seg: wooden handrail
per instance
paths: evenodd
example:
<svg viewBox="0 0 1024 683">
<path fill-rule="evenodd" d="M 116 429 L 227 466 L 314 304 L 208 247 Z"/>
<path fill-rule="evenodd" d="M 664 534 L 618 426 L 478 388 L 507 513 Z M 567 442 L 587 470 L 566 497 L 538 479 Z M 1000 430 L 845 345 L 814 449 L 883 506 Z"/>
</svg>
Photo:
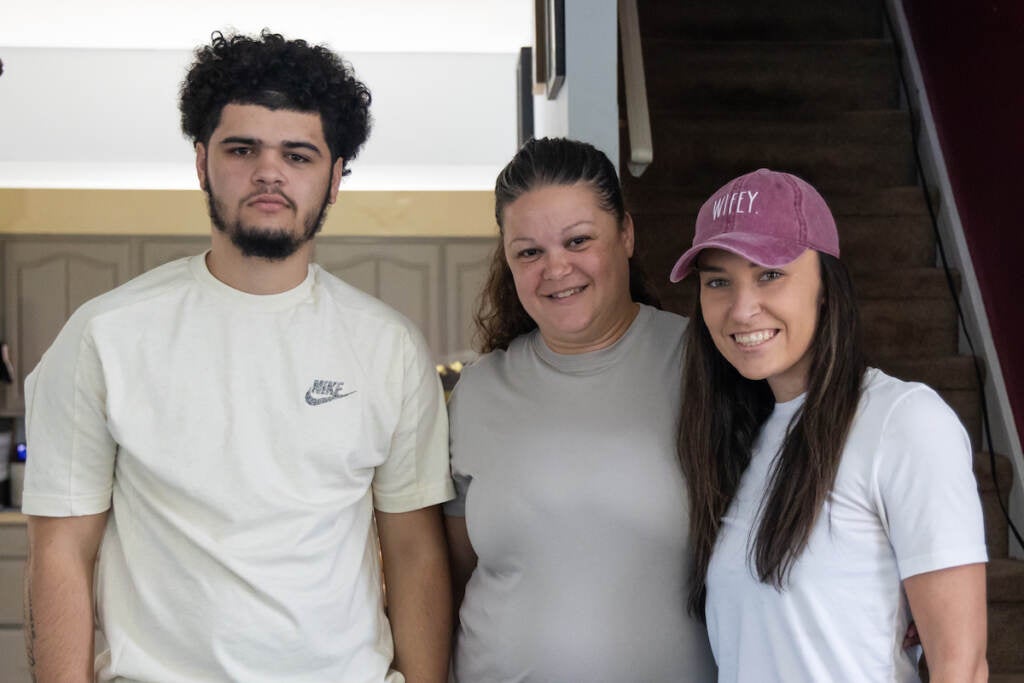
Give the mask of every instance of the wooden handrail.
<svg viewBox="0 0 1024 683">
<path fill-rule="evenodd" d="M 636 0 L 618 0 L 619 23 L 623 63 L 624 86 L 630 153 L 627 165 L 630 172 L 635 178 L 641 176 L 653 159 L 653 146 L 643 61 L 638 13 Z"/>
</svg>

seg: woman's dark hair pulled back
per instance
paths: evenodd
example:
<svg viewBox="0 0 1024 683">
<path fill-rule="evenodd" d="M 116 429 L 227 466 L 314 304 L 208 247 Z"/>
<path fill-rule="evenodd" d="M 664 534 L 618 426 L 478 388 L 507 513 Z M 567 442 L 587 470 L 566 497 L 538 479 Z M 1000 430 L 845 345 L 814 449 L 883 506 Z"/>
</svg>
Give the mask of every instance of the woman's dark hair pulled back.
<svg viewBox="0 0 1024 683">
<path fill-rule="evenodd" d="M 605 154 L 589 143 L 565 138 L 541 138 L 527 141 L 497 177 L 495 185 L 495 216 L 500 233 L 504 235 L 504 215 L 508 206 L 526 193 L 543 187 L 585 184 L 594 194 L 600 207 L 615 217 L 621 229 L 624 223 L 626 212 L 622 189 L 614 166 Z M 480 299 L 476 317 L 478 342 L 482 353 L 506 348 L 513 339 L 536 328 L 536 324 L 523 307 L 517 295 L 511 271 L 505 258 L 503 245 L 500 238 L 492 257 L 488 277 Z M 633 301 L 659 307 L 658 298 L 635 258 L 629 258 L 630 293 Z"/>
</svg>

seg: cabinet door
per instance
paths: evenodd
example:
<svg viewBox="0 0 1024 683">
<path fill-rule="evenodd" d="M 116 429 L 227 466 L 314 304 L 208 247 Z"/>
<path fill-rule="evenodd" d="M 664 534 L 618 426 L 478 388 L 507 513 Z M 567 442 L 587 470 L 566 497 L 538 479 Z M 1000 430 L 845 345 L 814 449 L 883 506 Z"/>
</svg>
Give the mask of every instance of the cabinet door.
<svg viewBox="0 0 1024 683">
<path fill-rule="evenodd" d="M 32 677 L 30 673 L 26 655 L 24 635 L 21 627 L 0 628 L 0 679 L 6 683 L 32 683 Z"/>
<path fill-rule="evenodd" d="M 207 235 L 202 237 L 182 237 L 142 238 L 139 250 L 139 262 L 141 266 L 141 272 L 145 272 L 156 267 L 177 259 L 202 253 L 210 248 L 210 239 Z"/>
<path fill-rule="evenodd" d="M 408 242 L 401 240 L 350 241 L 341 239 L 320 238 L 316 247 L 315 260 L 326 270 L 352 285 L 376 297 L 408 317 L 423 333 L 434 356 L 439 356 L 444 348 L 440 298 L 441 247 L 439 243 Z"/>
<path fill-rule="evenodd" d="M 7 388 L 6 405 L 8 410 L 23 410 L 23 383 L 26 376 L 36 365 L 70 315 L 84 302 L 125 282 L 131 276 L 131 257 L 128 239 L 115 238 L 108 240 L 9 240 L 4 248 L 5 335 L 15 368 L 16 382 Z"/>
<path fill-rule="evenodd" d="M 24 558 L 0 558 L 0 627 L 21 626 L 23 618 L 22 600 L 22 590 L 25 562 Z"/>
<path fill-rule="evenodd" d="M 466 351 L 475 349 L 474 340 L 475 329 L 474 316 L 478 307 L 478 302 L 488 274 L 490 261 L 499 241 L 498 239 L 452 243 L 445 246 L 445 275 L 447 348 L 443 351 L 446 356 L 466 357 Z"/>
</svg>

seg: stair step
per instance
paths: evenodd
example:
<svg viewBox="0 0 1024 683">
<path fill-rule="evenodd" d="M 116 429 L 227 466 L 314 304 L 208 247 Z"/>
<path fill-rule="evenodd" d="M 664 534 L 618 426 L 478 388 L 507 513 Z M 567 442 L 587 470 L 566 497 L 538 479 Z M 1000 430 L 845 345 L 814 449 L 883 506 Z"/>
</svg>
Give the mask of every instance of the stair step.
<svg viewBox="0 0 1024 683">
<path fill-rule="evenodd" d="M 952 299 L 946 274 L 940 267 L 923 267 L 911 268 L 899 266 L 880 270 L 856 270 L 851 273 L 858 300 L 897 299 L 906 299 L 910 297 L 917 299 Z M 959 292 L 961 278 L 959 272 L 951 272 L 955 291 Z M 869 265 L 859 260 L 854 263 L 864 266 Z"/>
<path fill-rule="evenodd" d="M 755 118 L 736 120 L 715 119 L 701 120 L 656 117 L 652 123 L 654 160 L 644 175 L 644 183 L 678 192 L 682 186 L 690 194 L 709 194 L 733 177 L 763 167 L 785 170 L 801 176 L 824 193 L 912 184 L 914 180 L 910 124 L 907 113 L 896 110 L 881 110 L 840 113 L 801 121 Z"/>
<path fill-rule="evenodd" d="M 829 192 L 826 198 L 833 213 L 839 221 L 844 217 L 871 216 L 919 216 L 928 217 L 928 212 L 923 191 L 917 184 L 908 186 L 883 187 L 867 193 L 852 193 L 848 191 L 833 190 Z"/>
<path fill-rule="evenodd" d="M 864 273 L 892 269 L 919 268 L 929 268 L 935 265 L 936 245 L 934 230 L 926 216 L 849 216 L 837 218 L 837 227 L 840 238 L 840 254 L 851 273 Z"/>
<path fill-rule="evenodd" d="M 762 40 L 878 38 L 882 35 L 884 19 L 881 3 L 864 0 L 831 0 L 825 3 L 818 0 L 734 0 L 728 2 L 706 2 L 699 0 L 668 2 L 656 0 L 638 0 L 638 7 L 641 29 L 646 38 L 653 36 L 671 36 L 704 40 Z"/>
<path fill-rule="evenodd" d="M 1024 561 L 1016 559 L 998 558 L 990 560 L 987 569 L 987 589 L 989 602 L 1015 602 L 1024 603 Z"/>
<path fill-rule="evenodd" d="M 939 358 L 904 358 L 875 360 L 869 357 L 869 362 L 892 376 L 908 381 L 919 381 L 939 390 L 977 391 L 978 385 L 974 364 L 974 357 L 958 355 Z"/>
<path fill-rule="evenodd" d="M 695 42 L 663 39 L 646 41 L 643 46 L 650 109 L 659 111 L 717 113 L 735 111 L 785 110 L 791 112 L 830 111 L 897 108 L 899 103 L 899 79 L 891 41 L 869 40 L 817 43 Z"/>
<path fill-rule="evenodd" d="M 861 301 L 860 308 L 866 344 L 874 358 L 935 357 L 949 355 L 956 355 L 958 343 L 957 321 L 953 302 L 948 300 L 926 299 L 912 302 L 889 299 Z"/>
<path fill-rule="evenodd" d="M 1002 673 L 1015 673 L 1024 674 L 1024 649 L 1021 642 L 1021 626 L 1024 622 L 1024 602 L 998 602 L 990 599 L 988 609 L 988 659 L 990 670 Z"/>
</svg>

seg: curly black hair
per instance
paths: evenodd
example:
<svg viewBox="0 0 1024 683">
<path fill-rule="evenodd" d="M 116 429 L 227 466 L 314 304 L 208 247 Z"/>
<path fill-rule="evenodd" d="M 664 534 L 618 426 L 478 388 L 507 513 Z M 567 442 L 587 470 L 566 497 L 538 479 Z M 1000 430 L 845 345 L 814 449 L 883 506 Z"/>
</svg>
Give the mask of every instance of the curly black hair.
<svg viewBox="0 0 1024 683">
<path fill-rule="evenodd" d="M 305 40 L 286 40 L 283 36 L 264 29 L 258 38 L 241 35 L 226 36 L 218 31 L 212 34 L 210 45 L 200 47 L 181 87 L 179 105 L 183 133 L 194 142 L 206 144 L 219 123 L 223 107 L 228 104 L 255 104 L 270 108 L 319 113 L 333 162 L 340 156 L 347 167 L 369 135 L 371 94 L 366 86 L 356 78 L 351 66 L 327 47 L 309 45 Z"/>
</svg>

